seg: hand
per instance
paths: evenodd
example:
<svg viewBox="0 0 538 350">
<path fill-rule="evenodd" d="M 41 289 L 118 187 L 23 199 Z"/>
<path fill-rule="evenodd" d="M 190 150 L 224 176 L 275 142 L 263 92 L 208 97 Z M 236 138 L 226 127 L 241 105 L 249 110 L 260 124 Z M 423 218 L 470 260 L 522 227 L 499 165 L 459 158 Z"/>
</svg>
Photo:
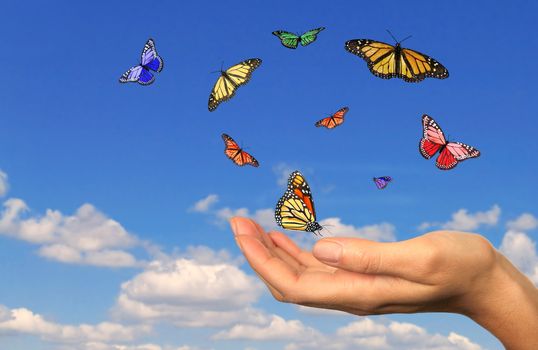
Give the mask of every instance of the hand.
<svg viewBox="0 0 538 350">
<path fill-rule="evenodd" d="M 237 242 L 249 263 L 268 287 L 274 297 L 280 301 L 315 307 L 341 310 L 358 315 L 441 311 L 459 313 L 469 316 L 492 332 L 510 349 L 525 349 L 534 347 L 520 347 L 522 339 L 538 348 L 538 291 L 527 278 L 514 267 L 480 235 L 460 232 L 438 231 L 401 242 L 380 243 L 357 238 L 325 238 L 317 241 L 312 253 L 300 249 L 286 236 L 278 231 L 266 234 L 256 222 L 244 218 L 232 218 L 231 224 Z M 507 322 L 514 322 L 516 327 L 507 327 Z"/>
</svg>

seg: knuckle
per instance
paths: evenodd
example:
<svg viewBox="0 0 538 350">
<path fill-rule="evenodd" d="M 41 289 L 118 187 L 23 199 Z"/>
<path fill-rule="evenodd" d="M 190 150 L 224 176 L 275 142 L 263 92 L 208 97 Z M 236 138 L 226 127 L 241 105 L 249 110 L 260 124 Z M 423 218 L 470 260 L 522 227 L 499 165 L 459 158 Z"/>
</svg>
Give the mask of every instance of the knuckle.
<svg viewBox="0 0 538 350">
<path fill-rule="evenodd" d="M 350 262 L 353 268 L 363 273 L 372 274 L 376 274 L 380 270 L 381 262 L 381 255 L 363 250 L 359 250 L 361 251 L 354 252 Z"/>
</svg>

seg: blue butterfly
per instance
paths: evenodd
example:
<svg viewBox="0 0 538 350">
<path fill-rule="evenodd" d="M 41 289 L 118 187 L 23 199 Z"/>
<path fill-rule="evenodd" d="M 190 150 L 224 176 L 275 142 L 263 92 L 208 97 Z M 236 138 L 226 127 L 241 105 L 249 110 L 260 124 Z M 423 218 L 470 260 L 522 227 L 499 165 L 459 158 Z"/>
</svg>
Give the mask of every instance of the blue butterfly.
<svg viewBox="0 0 538 350">
<path fill-rule="evenodd" d="M 384 176 L 380 177 L 374 177 L 373 180 L 376 185 L 378 189 L 384 189 L 386 186 L 387 188 L 388 183 L 392 181 L 392 178 L 388 176 Z"/>
<path fill-rule="evenodd" d="M 155 81 L 155 77 L 151 71 L 160 72 L 163 67 L 163 60 L 157 53 L 153 39 L 149 39 L 146 43 L 142 51 L 140 65 L 132 67 L 119 78 L 119 83 L 136 82 L 142 85 L 149 85 Z"/>
</svg>

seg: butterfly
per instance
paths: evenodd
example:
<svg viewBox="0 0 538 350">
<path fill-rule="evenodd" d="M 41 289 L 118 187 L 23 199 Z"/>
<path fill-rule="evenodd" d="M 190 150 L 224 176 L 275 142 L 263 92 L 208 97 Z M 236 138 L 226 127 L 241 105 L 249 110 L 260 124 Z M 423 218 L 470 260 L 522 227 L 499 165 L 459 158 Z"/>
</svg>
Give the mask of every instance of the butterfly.
<svg viewBox="0 0 538 350">
<path fill-rule="evenodd" d="M 345 114 L 349 111 L 349 107 L 343 107 L 332 115 L 323 119 L 322 119 L 315 123 L 315 127 L 319 127 L 323 126 L 329 129 L 335 128 L 343 123 Z"/>
<path fill-rule="evenodd" d="M 435 120 L 428 115 L 424 114 L 422 118 L 423 132 L 423 138 L 420 140 L 419 147 L 420 152 L 424 158 L 429 159 L 439 150 L 439 155 L 436 161 L 436 166 L 442 170 L 448 170 L 453 168 L 461 161 L 480 156 L 480 151 L 471 146 L 458 142 L 448 142 L 445 138 L 444 134 L 440 127 Z"/>
<path fill-rule="evenodd" d="M 241 62 L 231 67 L 225 71 L 221 70 L 221 76 L 219 77 L 212 90 L 209 98 L 208 107 L 209 111 L 214 111 L 221 102 L 231 99 L 235 94 L 236 89 L 242 85 L 246 84 L 250 79 L 253 71 L 259 67 L 263 60 L 256 58 L 252 58 Z"/>
<path fill-rule="evenodd" d="M 288 48 L 292 49 L 296 49 L 300 41 L 302 46 L 306 46 L 314 42 L 317 38 L 318 33 L 325 29 L 325 27 L 322 27 L 310 30 L 303 34 L 299 36 L 295 34 L 288 32 L 279 30 L 271 33 L 276 36 L 280 39 L 282 45 Z"/>
<path fill-rule="evenodd" d="M 224 152 L 228 158 L 229 158 L 236 164 L 240 166 L 247 165 L 251 165 L 258 168 L 259 164 L 258 161 L 250 154 L 242 150 L 236 142 L 227 134 L 223 133 L 222 138 L 225 144 L 225 148 Z"/>
<path fill-rule="evenodd" d="M 395 46 L 383 42 L 367 39 L 358 39 L 350 40 L 345 43 L 345 49 L 351 53 L 363 58 L 367 63 L 369 69 L 374 75 L 384 79 L 389 79 L 395 77 L 401 78 L 407 82 L 418 82 L 423 80 L 428 77 L 444 79 L 449 76 L 448 71 L 443 65 L 434 59 L 417 51 L 400 47 L 403 40 L 399 42 L 393 37 L 396 42 Z"/>
<path fill-rule="evenodd" d="M 163 68 L 163 60 L 157 53 L 153 39 L 150 38 L 146 43 L 142 51 L 140 64 L 131 68 L 122 75 L 119 79 L 119 83 L 136 82 L 142 85 L 149 85 L 153 83 L 155 79 L 155 77 L 151 71 L 160 72 Z"/>
<path fill-rule="evenodd" d="M 298 171 L 294 171 L 289 177 L 287 189 L 276 205 L 275 213 L 275 217 L 277 224 L 285 229 L 312 232 L 316 234 L 323 228 L 316 220 L 316 215 L 312 195 L 308 184 L 302 174 Z"/>
<path fill-rule="evenodd" d="M 383 176 L 379 177 L 374 177 L 373 180 L 376 185 L 378 189 L 384 189 L 386 186 L 387 188 L 388 183 L 392 181 L 392 178 L 388 176 Z"/>
</svg>

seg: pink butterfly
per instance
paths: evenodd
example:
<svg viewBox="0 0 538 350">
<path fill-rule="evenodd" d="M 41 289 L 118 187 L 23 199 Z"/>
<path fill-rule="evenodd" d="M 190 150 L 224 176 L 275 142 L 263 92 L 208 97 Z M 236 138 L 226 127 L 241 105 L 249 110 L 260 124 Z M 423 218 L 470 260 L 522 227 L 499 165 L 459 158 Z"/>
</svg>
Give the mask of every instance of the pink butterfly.
<svg viewBox="0 0 538 350">
<path fill-rule="evenodd" d="M 425 114 L 422 116 L 423 132 L 423 138 L 420 140 L 419 149 L 423 157 L 428 159 L 435 155 L 438 150 L 439 154 L 436 161 L 436 166 L 442 170 L 449 170 L 453 168 L 461 161 L 480 156 L 480 151 L 471 146 L 458 142 L 447 142 L 443 133 L 440 127 L 433 118 Z"/>
</svg>

